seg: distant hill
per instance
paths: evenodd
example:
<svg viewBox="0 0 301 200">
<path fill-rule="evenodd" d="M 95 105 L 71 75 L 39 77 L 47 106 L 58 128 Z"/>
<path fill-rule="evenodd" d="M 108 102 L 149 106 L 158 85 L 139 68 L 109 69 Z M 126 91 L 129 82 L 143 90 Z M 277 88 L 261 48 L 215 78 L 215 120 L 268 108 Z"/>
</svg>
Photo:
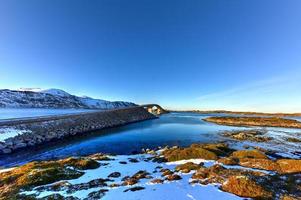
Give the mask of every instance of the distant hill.
<svg viewBox="0 0 301 200">
<path fill-rule="evenodd" d="M 14 90 L 4 89 L 0 90 L 0 107 L 13 108 L 58 108 L 93 109 L 112 109 L 136 106 L 136 104 L 130 102 L 118 101 L 108 101 L 99 99 L 95 99 L 88 97 L 81 97 L 70 94 L 62 90 L 58 89 L 50 89 L 44 90 L 37 88 L 22 88 L 18 90 Z"/>
<path fill-rule="evenodd" d="M 181 112 L 193 112 L 203 114 L 224 114 L 235 115 L 239 115 L 262 116 L 282 117 L 301 117 L 301 113 L 273 113 L 255 112 L 237 111 L 218 110 L 207 111 L 193 110 L 189 110 L 191 111 L 178 111 Z"/>
</svg>

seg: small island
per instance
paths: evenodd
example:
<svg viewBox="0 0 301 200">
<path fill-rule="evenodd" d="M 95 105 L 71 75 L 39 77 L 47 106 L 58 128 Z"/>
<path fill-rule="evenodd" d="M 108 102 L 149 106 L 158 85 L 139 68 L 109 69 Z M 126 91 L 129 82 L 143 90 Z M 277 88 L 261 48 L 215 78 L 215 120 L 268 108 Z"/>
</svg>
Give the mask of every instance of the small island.
<svg viewBox="0 0 301 200">
<path fill-rule="evenodd" d="M 232 117 L 226 116 L 228 117 L 211 117 L 204 119 L 204 121 L 211 122 L 221 125 L 236 126 L 249 126 L 274 127 L 295 128 L 301 128 L 301 122 L 298 121 L 293 119 L 287 119 L 275 117 Z"/>
</svg>

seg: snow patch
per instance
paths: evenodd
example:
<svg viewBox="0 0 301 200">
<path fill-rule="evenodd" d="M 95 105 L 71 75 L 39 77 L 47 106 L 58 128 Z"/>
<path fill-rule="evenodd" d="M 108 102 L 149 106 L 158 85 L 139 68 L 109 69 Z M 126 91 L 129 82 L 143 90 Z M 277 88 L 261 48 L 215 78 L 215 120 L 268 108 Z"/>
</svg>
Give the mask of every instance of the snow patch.
<svg viewBox="0 0 301 200">
<path fill-rule="evenodd" d="M 67 191 L 41 191 L 37 190 L 23 192 L 23 194 L 36 194 L 40 198 L 56 193 L 61 195 L 66 198 L 71 196 L 83 199 L 87 197 L 90 192 L 97 191 L 104 189 L 108 190 L 102 198 L 105 200 L 139 200 L 137 199 L 150 200 L 159 199 L 166 200 L 184 199 L 191 200 L 213 200 L 217 199 L 224 200 L 237 200 L 242 198 L 236 196 L 219 190 L 215 184 L 204 186 L 197 184 L 190 184 L 191 174 L 181 174 L 182 179 L 177 181 L 165 181 L 161 184 L 151 184 L 150 180 L 158 178 L 162 179 L 161 173 L 157 169 L 158 166 L 172 170 L 176 167 L 176 162 L 164 163 L 157 163 L 146 160 L 152 155 L 144 154 L 139 154 L 137 155 L 120 155 L 111 157 L 115 160 L 105 161 L 99 161 L 99 163 L 107 164 L 108 165 L 103 165 L 96 169 L 88 170 L 84 170 L 85 174 L 77 179 L 69 180 L 67 181 L 71 184 L 78 184 L 85 183 L 98 178 L 106 178 L 113 172 L 120 172 L 121 176 L 118 178 L 112 178 L 112 182 L 108 182 L 118 184 L 122 183 L 122 178 L 126 176 L 131 176 L 140 170 L 145 170 L 150 173 L 153 178 L 151 179 L 141 179 L 136 185 L 130 186 L 121 186 L 113 188 L 109 187 L 99 187 L 81 190 L 71 193 L 67 193 Z M 144 189 L 133 192 L 132 191 L 124 192 L 127 188 L 138 186 L 144 187 Z M 191 160 L 181 161 L 177 163 L 184 163 L 190 161 L 197 163 L 206 161 L 201 159 L 193 159 Z M 136 163 L 129 162 L 129 158 L 134 158 L 140 161 Z M 127 161 L 127 164 L 121 164 L 120 161 Z M 208 160 L 208 164 L 212 165 L 215 163 Z"/>
<path fill-rule="evenodd" d="M 23 130 L 11 128 L 0 128 L 0 142 L 4 142 L 6 139 L 15 137 L 16 136 L 21 135 L 25 133 L 32 132 L 28 130 Z"/>
</svg>

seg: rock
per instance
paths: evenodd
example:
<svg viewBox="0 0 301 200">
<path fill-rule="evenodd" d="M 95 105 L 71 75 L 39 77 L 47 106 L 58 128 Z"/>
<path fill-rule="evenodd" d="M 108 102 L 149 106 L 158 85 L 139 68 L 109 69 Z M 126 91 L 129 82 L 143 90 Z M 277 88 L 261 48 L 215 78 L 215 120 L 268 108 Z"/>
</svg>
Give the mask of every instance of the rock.
<svg viewBox="0 0 301 200">
<path fill-rule="evenodd" d="M 25 143 L 19 142 L 21 143 L 18 143 L 14 145 L 14 149 L 16 149 L 23 148 L 27 146 L 27 144 Z"/>
<path fill-rule="evenodd" d="M 161 184 L 165 181 L 161 179 L 154 179 L 150 181 L 151 183 L 156 184 Z"/>
<path fill-rule="evenodd" d="M 110 178 L 117 178 L 121 176 L 121 173 L 119 172 L 114 172 L 109 175 L 107 176 Z"/>
<path fill-rule="evenodd" d="M 118 163 L 123 164 L 127 164 L 127 162 L 125 161 L 121 161 Z"/>
<path fill-rule="evenodd" d="M 244 197 L 253 198 L 272 199 L 272 194 L 271 192 L 266 190 L 265 188 L 246 176 L 231 176 L 226 182 L 225 181 L 221 187 L 221 189 L 224 191 L 232 193 L 239 196 Z"/>
<path fill-rule="evenodd" d="M 218 183 L 223 184 L 229 177 L 234 176 L 241 176 L 248 175 L 257 176 L 261 176 L 265 174 L 261 172 L 243 170 L 241 169 L 228 169 L 218 164 L 217 164 L 207 168 L 204 167 L 199 169 L 192 175 L 192 179 L 198 180 L 200 183 L 205 184 L 214 183 Z"/>
<path fill-rule="evenodd" d="M 146 171 L 141 170 L 139 171 L 132 176 L 132 178 L 140 180 L 138 179 L 144 179 L 145 178 L 149 179 L 153 177 L 150 176 L 150 173 Z"/>
<path fill-rule="evenodd" d="M 3 154 L 8 154 L 12 152 L 13 151 L 9 148 L 6 148 L 2 149 L 2 151 Z"/>
<path fill-rule="evenodd" d="M 300 143 L 301 141 L 301 139 L 288 137 L 284 139 L 286 140 L 286 141 L 294 143 Z"/>
<path fill-rule="evenodd" d="M 162 174 L 162 176 L 172 175 L 173 173 L 171 170 L 167 169 L 161 169 L 160 171 Z"/>
<path fill-rule="evenodd" d="M 124 181 L 130 178 L 130 176 L 126 176 L 122 178 L 121 181 Z"/>
<path fill-rule="evenodd" d="M 59 194 L 52 194 L 50 195 L 49 195 L 45 197 L 41 198 L 41 200 L 79 200 L 79 198 L 71 196 L 69 197 L 65 197 Z M 28 198 L 28 197 L 24 197 L 21 199 L 25 198 L 23 199 L 28 199 Z M 29 199 L 29 200 L 30 200 L 30 197 Z M 35 199 L 34 197 L 33 199 Z"/>
<path fill-rule="evenodd" d="M 88 194 L 88 197 L 83 200 L 98 200 L 105 196 L 105 192 L 109 191 L 108 190 L 100 189 L 102 190 L 92 192 Z"/>
<path fill-rule="evenodd" d="M 221 156 L 227 156 L 233 152 L 234 150 L 229 148 L 228 144 L 224 143 L 216 143 L 212 144 L 192 144 L 191 147 L 198 148 L 202 148 L 215 153 L 216 155 Z"/>
<path fill-rule="evenodd" d="M 114 188 L 115 187 L 119 187 L 120 185 L 116 183 L 113 183 L 109 185 L 109 187 Z"/>
<path fill-rule="evenodd" d="M 280 200 L 300 200 L 301 198 L 301 197 L 297 197 L 292 195 L 284 194 L 286 195 L 282 195 L 280 198 Z"/>
<path fill-rule="evenodd" d="M 247 141 L 262 142 L 266 142 L 272 139 L 273 138 L 262 136 L 268 132 L 265 130 L 240 130 L 238 131 L 227 131 L 222 134 L 224 136 L 232 138 L 238 140 L 242 141 L 249 140 Z"/>
<path fill-rule="evenodd" d="M 252 158 L 267 159 L 268 157 L 264 154 L 261 152 L 257 150 L 241 150 L 233 152 L 231 156 L 233 157 L 240 158 Z"/>
<path fill-rule="evenodd" d="M 89 158 L 100 161 L 109 161 L 114 159 L 108 157 L 108 155 L 100 153 L 95 154 L 91 155 L 90 154 Z"/>
<path fill-rule="evenodd" d="M 129 158 L 129 162 L 136 163 L 140 162 L 136 159 L 134 158 L 133 158 Z"/>
<path fill-rule="evenodd" d="M 145 187 L 137 186 L 135 187 L 129 188 L 123 191 L 125 192 L 132 191 L 132 192 L 141 190 L 145 189 Z"/>
<path fill-rule="evenodd" d="M 198 169 L 192 176 L 192 179 L 196 179 L 199 180 L 207 178 L 209 175 L 209 170 L 206 168 L 202 168 Z"/>
<path fill-rule="evenodd" d="M 273 171 L 279 171 L 280 167 L 277 163 L 269 159 L 265 159 L 251 158 L 243 158 L 239 160 L 239 165 L 244 166 L 242 167 L 254 168 L 266 170 Z"/>
<path fill-rule="evenodd" d="M 67 181 L 60 181 L 62 182 L 58 182 L 48 186 L 40 186 L 37 188 L 35 189 L 38 191 L 42 192 L 46 190 L 58 191 L 67 190 L 70 188 L 71 184 Z"/>
<path fill-rule="evenodd" d="M 67 190 L 67 193 L 73 193 L 80 190 L 87 190 L 93 188 L 99 187 L 103 187 L 107 186 L 107 181 L 111 181 L 110 179 L 106 179 L 98 178 L 99 179 L 95 179 L 90 181 L 86 183 L 82 183 L 70 185 Z"/>
<path fill-rule="evenodd" d="M 300 173 L 301 171 L 301 160 L 291 159 L 280 159 L 275 162 L 279 165 L 280 169 L 280 173 Z"/>
<path fill-rule="evenodd" d="M 6 144 L 1 142 L 0 143 L 0 150 L 4 149 L 5 147 L 6 149 Z"/>
<path fill-rule="evenodd" d="M 182 179 L 181 176 L 180 176 L 176 174 L 174 174 L 166 176 L 166 180 L 171 181 L 179 180 Z"/>
<path fill-rule="evenodd" d="M 163 157 L 159 156 L 155 156 L 153 159 L 153 162 L 161 163 L 168 162 L 166 161 L 168 160 Z"/>
<path fill-rule="evenodd" d="M 156 151 L 154 150 L 145 151 L 148 153 L 146 154 L 156 155 Z"/>
<path fill-rule="evenodd" d="M 238 165 L 239 161 L 239 159 L 235 157 L 224 157 L 226 158 L 221 158 L 218 160 L 216 161 L 220 163 L 221 163 L 225 165 Z"/>
<path fill-rule="evenodd" d="M 190 159 L 200 159 L 213 160 L 217 160 L 218 158 L 218 156 L 213 152 L 197 146 L 190 146 L 192 147 L 184 148 L 174 148 L 166 150 L 163 152 L 163 156 L 169 161 L 187 160 Z"/>
<path fill-rule="evenodd" d="M 100 167 L 100 163 L 92 159 L 88 158 L 78 158 L 70 157 L 72 158 L 68 158 L 60 161 L 62 162 L 60 163 L 70 166 L 72 166 L 78 169 L 83 170 L 91 169 L 95 169 L 99 167 Z"/>
<path fill-rule="evenodd" d="M 134 184 L 138 183 L 138 180 L 134 178 L 129 178 L 125 180 L 124 181 L 122 184 L 124 186 L 130 185 L 134 185 Z"/>
<path fill-rule="evenodd" d="M 202 164 L 196 164 L 192 162 L 187 162 L 187 163 L 176 166 L 175 170 L 178 171 L 182 172 L 183 173 L 188 173 L 192 170 L 196 170 L 202 167 L 203 166 L 203 162 Z"/>
</svg>

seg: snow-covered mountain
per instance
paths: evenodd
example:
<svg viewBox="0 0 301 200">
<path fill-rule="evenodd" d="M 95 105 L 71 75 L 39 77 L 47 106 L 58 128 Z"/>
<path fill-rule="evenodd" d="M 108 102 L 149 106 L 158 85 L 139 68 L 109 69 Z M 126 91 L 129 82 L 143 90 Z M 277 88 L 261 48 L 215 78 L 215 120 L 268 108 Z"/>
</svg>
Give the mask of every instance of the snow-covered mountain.
<svg viewBox="0 0 301 200">
<path fill-rule="evenodd" d="M 118 101 L 110 101 L 95 99 L 88 97 L 81 97 L 70 94 L 62 90 L 58 89 L 50 89 L 44 90 L 37 88 L 22 88 L 18 90 L 12 90 L 4 89 L 0 90 L 0 107 L 17 108 L 69 108 L 92 109 L 109 109 L 122 108 L 126 107 L 135 106 L 136 104 L 128 102 Z"/>
</svg>

